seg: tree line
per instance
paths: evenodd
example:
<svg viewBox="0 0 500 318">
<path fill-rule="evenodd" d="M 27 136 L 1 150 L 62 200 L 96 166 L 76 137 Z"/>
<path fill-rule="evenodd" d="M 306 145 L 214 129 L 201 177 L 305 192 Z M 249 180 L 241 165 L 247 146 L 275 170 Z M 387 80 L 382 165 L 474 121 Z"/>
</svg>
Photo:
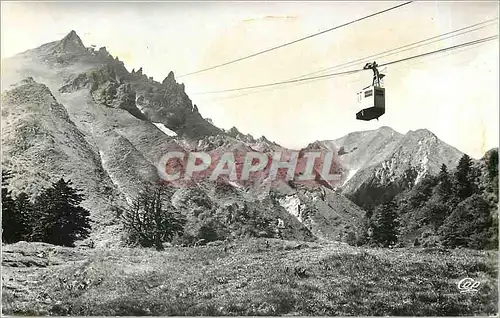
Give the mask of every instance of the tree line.
<svg viewBox="0 0 500 318">
<path fill-rule="evenodd" d="M 463 247 L 477 249 L 497 249 L 498 242 L 498 150 L 493 150 L 482 165 L 476 165 L 469 156 L 463 154 L 454 172 L 449 172 L 447 166 L 443 164 L 438 175 L 427 175 L 418 183 L 410 189 L 368 211 L 356 233 L 348 233 L 350 244 L 359 245 L 390 246 L 420 246 L 433 247 L 440 246 L 450 248 Z"/>
<path fill-rule="evenodd" d="M 356 230 L 349 229 L 345 234 L 349 244 L 379 246 L 423 246 L 464 247 L 477 249 L 498 248 L 498 151 L 492 151 L 483 167 L 475 165 L 467 154 L 461 158 L 455 171 L 449 173 L 447 165 L 442 164 L 439 174 L 426 176 L 410 189 L 368 211 Z M 276 228 L 272 215 L 267 215 L 259 205 L 230 206 L 218 207 L 201 189 L 190 189 L 189 200 L 196 208 L 176 207 L 171 203 L 175 188 L 163 185 L 145 187 L 126 207 L 116 209 L 118 218 L 123 222 L 127 243 L 162 250 L 164 243 L 169 242 L 179 245 L 190 245 L 200 241 L 206 242 L 226 239 L 233 236 L 254 236 L 274 237 Z M 23 240 L 67 246 L 74 246 L 75 241 L 87 238 L 91 230 L 90 212 L 79 205 L 84 199 L 80 189 L 73 187 L 70 180 L 61 179 L 45 189 L 33 199 L 23 192 L 14 197 L 9 187 L 9 181 L 12 177 L 11 172 L 4 170 L 2 174 L 2 238 L 5 243 L 12 243 Z"/>
<path fill-rule="evenodd" d="M 148 185 L 143 188 L 124 206 L 114 206 L 115 218 L 124 225 L 125 243 L 132 246 L 153 247 L 158 250 L 163 250 L 165 243 L 186 246 L 227 239 L 231 237 L 256 236 L 273 237 L 275 233 L 274 219 L 268 215 L 264 215 L 257 205 L 245 204 L 241 206 L 227 206 L 221 207 L 214 203 L 201 188 L 188 189 L 187 201 L 180 207 L 175 207 L 172 202 L 172 197 L 176 189 L 166 185 Z M 79 205 L 84 199 L 80 189 L 73 187 L 72 182 L 61 179 L 42 191 L 38 196 L 31 198 L 26 193 L 22 192 L 14 196 L 9 186 L 9 181 L 12 177 L 12 173 L 4 168 L 2 175 L 2 238 L 4 243 L 14 243 L 19 241 L 40 242 L 73 247 L 76 241 L 88 238 L 91 230 L 90 212 Z"/>
<path fill-rule="evenodd" d="M 10 170 L 2 169 L 2 242 L 7 243 L 14 243 L 19 241 L 40 242 L 72 247 L 77 240 L 82 240 L 89 237 L 91 226 L 90 212 L 79 205 L 84 199 L 80 189 L 73 187 L 71 180 L 66 181 L 62 178 L 47 188 L 42 190 L 40 194 L 31 199 L 25 192 L 21 192 L 14 197 L 9 187 L 10 179 L 14 176 Z"/>
</svg>

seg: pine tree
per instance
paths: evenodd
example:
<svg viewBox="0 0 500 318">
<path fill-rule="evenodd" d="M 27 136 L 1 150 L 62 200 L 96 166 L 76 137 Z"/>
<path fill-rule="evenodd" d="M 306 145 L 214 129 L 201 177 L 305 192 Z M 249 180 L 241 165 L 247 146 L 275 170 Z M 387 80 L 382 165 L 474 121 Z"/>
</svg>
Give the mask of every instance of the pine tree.
<svg viewBox="0 0 500 318">
<path fill-rule="evenodd" d="M 1 188 L 2 196 L 1 206 L 2 210 L 2 241 L 6 243 L 13 243 L 22 240 L 23 227 L 22 220 L 19 214 L 17 213 L 14 199 L 12 196 L 12 192 L 9 188 L 9 181 L 12 177 L 12 173 L 10 170 L 2 169 L 2 190 Z"/>
<path fill-rule="evenodd" d="M 472 160 L 468 155 L 464 154 L 459 161 L 456 171 L 454 175 L 455 179 L 454 181 L 455 195 L 462 200 L 471 196 L 474 192 L 474 173 L 472 167 Z"/>
<path fill-rule="evenodd" d="M 21 233 L 20 233 L 22 240 L 30 241 L 31 233 L 33 227 L 37 221 L 35 217 L 34 219 L 34 214 L 33 205 L 29 197 L 25 192 L 20 192 L 17 196 L 15 200 L 15 204 L 16 212 L 20 220 L 21 228 Z"/>
<path fill-rule="evenodd" d="M 452 184 L 450 176 L 448 172 L 446 164 L 442 164 L 441 169 L 438 175 L 438 180 L 437 193 L 441 198 L 444 201 L 448 201 L 450 198 L 452 194 Z"/>
<path fill-rule="evenodd" d="M 494 149 L 491 153 L 487 161 L 488 175 L 489 182 L 486 190 L 489 194 L 490 200 L 489 199 L 490 207 L 490 213 L 492 221 L 492 224 L 489 230 L 489 235 L 488 233 L 489 240 L 487 248 L 492 249 L 498 249 L 498 201 L 499 191 L 498 156 L 498 150 Z"/>
<path fill-rule="evenodd" d="M 488 185 L 486 190 L 490 193 L 492 197 L 495 204 L 498 202 L 498 194 L 499 190 L 498 185 L 499 185 L 498 162 L 498 152 L 497 150 L 493 150 L 487 160 L 488 178 Z"/>
<path fill-rule="evenodd" d="M 73 188 L 71 181 L 66 181 L 61 179 L 45 190 L 36 198 L 34 208 L 36 214 L 37 222 L 33 228 L 32 240 L 36 241 L 40 241 L 56 245 L 69 246 L 74 246 L 74 241 L 84 239 L 88 237 L 90 233 L 90 212 L 79 205 L 84 199 L 80 189 Z"/>
<path fill-rule="evenodd" d="M 488 159 L 487 165 L 488 169 L 489 178 L 492 179 L 496 177 L 498 177 L 498 163 L 499 165 L 498 158 L 498 152 L 497 150 L 493 150 L 490 155 Z"/>
<path fill-rule="evenodd" d="M 386 247 L 395 244 L 397 240 L 398 228 L 399 224 L 397 218 L 397 204 L 393 201 L 389 201 L 375 208 L 372 218 L 372 228 L 373 232 L 372 236 L 372 240 L 376 243 Z"/>
</svg>

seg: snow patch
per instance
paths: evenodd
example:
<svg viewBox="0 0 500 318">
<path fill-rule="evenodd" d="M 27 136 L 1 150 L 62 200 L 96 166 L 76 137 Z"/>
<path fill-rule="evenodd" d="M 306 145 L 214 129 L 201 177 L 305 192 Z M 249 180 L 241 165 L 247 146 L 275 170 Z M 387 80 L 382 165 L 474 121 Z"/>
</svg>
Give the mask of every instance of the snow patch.
<svg viewBox="0 0 500 318">
<path fill-rule="evenodd" d="M 428 157 L 427 156 L 426 154 L 422 160 L 422 165 L 426 165 L 429 161 Z"/>
<path fill-rule="evenodd" d="M 140 96 L 136 94 L 135 100 L 135 104 L 138 109 L 144 114 L 143 109 L 145 108 L 141 107 L 142 106 L 138 103 L 139 97 Z"/>
<path fill-rule="evenodd" d="M 350 169 L 347 177 L 343 183 L 342 182 L 342 186 L 346 184 L 357 172 L 360 169 L 352 169 L 351 171 Z"/>
<path fill-rule="evenodd" d="M 231 181 L 228 182 L 228 183 L 235 188 L 241 189 L 242 187 L 242 186 L 235 182 Z"/>
<path fill-rule="evenodd" d="M 167 128 L 164 124 L 160 123 L 155 123 L 153 122 L 154 125 L 164 133 L 169 136 L 177 136 L 177 134 L 173 131 Z"/>
<path fill-rule="evenodd" d="M 295 195 L 291 195 L 293 196 L 288 196 L 279 199 L 279 204 L 290 214 L 294 216 L 301 222 L 302 222 L 302 220 L 300 216 L 300 199 Z"/>
</svg>

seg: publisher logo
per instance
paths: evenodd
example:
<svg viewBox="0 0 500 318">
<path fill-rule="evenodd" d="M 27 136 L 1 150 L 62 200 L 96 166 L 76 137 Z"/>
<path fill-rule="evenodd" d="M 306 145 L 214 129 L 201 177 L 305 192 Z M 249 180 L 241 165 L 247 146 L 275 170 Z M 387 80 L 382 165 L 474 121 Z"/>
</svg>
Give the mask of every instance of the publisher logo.
<svg viewBox="0 0 500 318">
<path fill-rule="evenodd" d="M 480 285 L 480 282 L 467 277 L 459 281 L 457 285 L 461 293 L 466 293 L 477 292 Z"/>
</svg>

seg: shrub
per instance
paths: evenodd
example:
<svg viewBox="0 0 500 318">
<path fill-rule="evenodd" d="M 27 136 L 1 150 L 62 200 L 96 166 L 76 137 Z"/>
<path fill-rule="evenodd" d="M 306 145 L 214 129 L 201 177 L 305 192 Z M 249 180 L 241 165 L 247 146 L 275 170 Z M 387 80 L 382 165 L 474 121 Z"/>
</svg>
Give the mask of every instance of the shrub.
<svg viewBox="0 0 500 318">
<path fill-rule="evenodd" d="M 173 191 L 165 186 L 157 186 L 143 189 L 126 209 L 123 218 L 126 231 L 129 233 L 129 241 L 138 243 L 142 246 L 147 247 L 155 246 L 156 250 L 163 250 L 163 242 L 168 242 L 172 240 L 174 236 L 183 232 L 186 221 L 185 217 L 174 208 L 171 202 Z"/>
</svg>

